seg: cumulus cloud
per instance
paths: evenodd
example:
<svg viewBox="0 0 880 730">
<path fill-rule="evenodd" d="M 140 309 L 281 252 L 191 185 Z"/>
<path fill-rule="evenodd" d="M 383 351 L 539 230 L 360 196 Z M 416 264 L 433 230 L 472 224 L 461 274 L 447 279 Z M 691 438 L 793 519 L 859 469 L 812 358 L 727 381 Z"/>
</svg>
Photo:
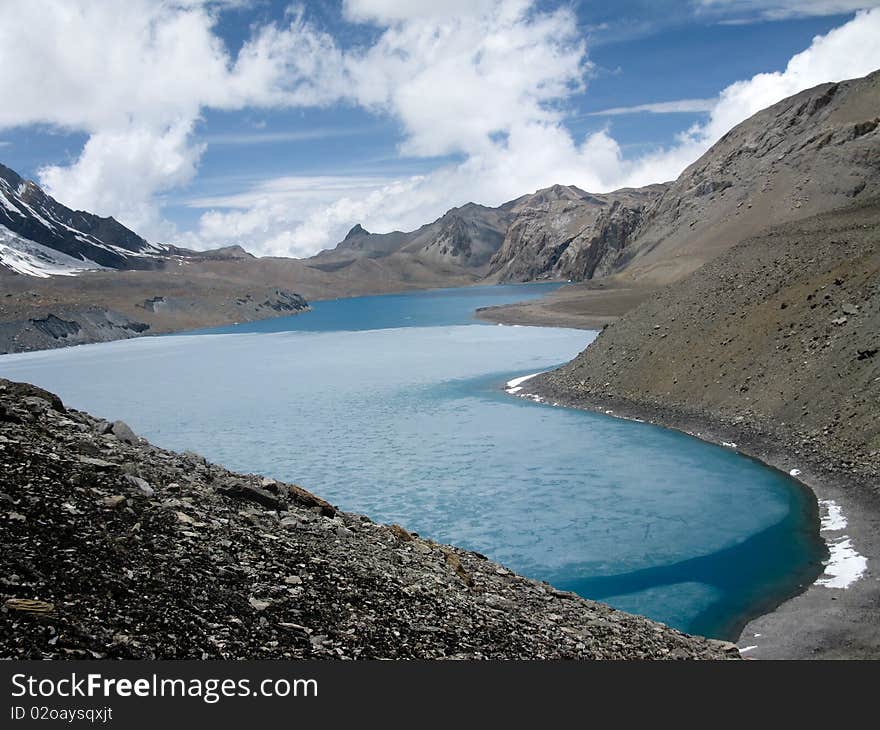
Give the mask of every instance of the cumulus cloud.
<svg viewBox="0 0 880 730">
<path fill-rule="evenodd" d="M 590 66 L 574 14 L 566 5 L 551 11 L 531 0 L 473 0 L 439 3 L 416 0 L 345 0 L 342 10 L 348 21 L 371 24 L 376 30 L 369 45 L 343 49 L 333 37 L 311 25 L 303 11 L 293 6 L 282 22 L 255 26 L 239 51 L 233 55 L 216 35 L 218 4 L 199 0 L 132 0 L 126 2 L 37 0 L 24 4 L 0 4 L 0 96 L 17 102 L 0 107 L 0 129 L 40 123 L 90 134 L 76 161 L 44 168 L 39 176 L 51 193 L 69 205 L 113 215 L 150 237 L 202 248 L 237 243 L 257 253 L 303 256 L 335 243 L 355 221 L 377 231 L 413 228 L 468 200 L 494 205 L 559 181 L 597 192 L 671 179 L 735 124 L 787 95 L 822 82 L 860 76 L 880 66 L 880 11 L 865 12 L 814 42 L 779 72 L 758 75 L 724 89 L 716 100 L 692 100 L 640 105 L 639 112 L 675 111 L 674 106 L 698 107 L 709 115 L 669 147 L 628 160 L 607 129 L 578 139 L 565 126 L 568 99 L 582 90 Z M 195 230 L 176 234 L 161 218 L 162 196 L 177 191 L 195 177 L 203 149 L 191 133 L 204 109 L 319 107 L 335 104 L 355 105 L 398 121 L 401 131 L 401 154 L 420 157 L 451 156 L 458 161 L 412 177 L 291 177 L 265 182 L 232 196 L 192 199 L 188 205 L 205 210 Z M 226 143 L 254 143 L 258 137 L 247 135 Z"/>
<path fill-rule="evenodd" d="M 150 231 L 155 241 L 175 234 L 175 228 L 161 217 L 156 200 L 157 195 L 183 185 L 195 176 L 203 146 L 190 144 L 191 122 L 182 122 L 154 129 L 144 126 L 133 126 L 116 130 L 96 132 L 90 136 L 75 164 L 68 166 L 47 166 L 40 170 L 40 181 L 48 193 L 66 202 L 74 208 L 121 216 L 138 231 Z"/>
<path fill-rule="evenodd" d="M 517 125 L 556 123 L 561 115 L 554 105 L 582 87 L 586 63 L 584 42 L 578 37 L 574 16 L 567 8 L 547 13 L 531 12 L 531 2 L 469 2 L 469 12 L 461 14 L 440 14 L 431 8 L 439 4 L 360 0 L 356 4 L 362 13 L 369 6 L 391 23 L 371 48 L 345 56 L 346 70 L 352 81 L 352 96 L 362 106 L 394 114 L 402 123 L 407 134 L 402 151 L 410 155 L 431 156 L 460 152 L 477 154 L 491 146 L 493 134 L 508 132 Z"/>
<path fill-rule="evenodd" d="M 372 230 L 412 229 L 442 214 L 448 208 L 471 200 L 494 206 L 532 190 L 559 182 L 598 192 L 674 179 L 732 127 L 760 110 L 796 92 L 824 82 L 862 76 L 880 67 L 880 11 L 869 11 L 813 41 L 807 49 L 793 57 L 782 71 L 760 74 L 727 87 L 713 100 L 687 100 L 693 107 L 709 113 L 707 119 L 680 135 L 674 144 L 633 159 L 624 158 L 620 146 L 606 130 L 576 140 L 553 109 L 544 107 L 540 98 L 521 115 L 509 110 L 502 138 L 490 134 L 502 120 L 463 129 L 456 128 L 457 120 L 432 119 L 429 113 L 406 115 L 407 90 L 400 91 L 402 98 L 380 95 L 381 105 L 405 121 L 408 148 L 427 152 L 456 149 L 466 152 L 465 159 L 423 175 L 378 183 L 370 191 L 345 190 L 325 205 L 297 194 L 266 194 L 266 185 L 256 189 L 243 210 L 240 196 L 227 211 L 206 213 L 194 237 L 204 244 L 218 245 L 235 241 L 267 253 L 306 255 L 338 241 L 355 221 Z M 240 221 L 250 221 L 261 229 L 249 228 L 237 240 L 228 234 Z M 472 104 L 488 93 L 475 79 L 469 93 Z M 572 75 L 563 70 L 553 83 L 569 83 Z M 662 111 L 649 104 L 641 108 L 647 111 Z M 578 48 L 570 53 L 581 60 Z M 561 67 L 570 70 L 571 59 Z M 415 87 L 423 82 L 414 77 Z M 560 84 L 557 94 L 565 95 Z"/>
<path fill-rule="evenodd" d="M 266 25 L 258 28 L 233 59 L 215 32 L 218 9 L 231 3 L 193 0 L 128 0 L 124 3 L 109 3 L 102 0 L 32 0 L 26 3 L 0 3 L 0 97 L 14 102 L 0 105 L 0 129 L 42 123 L 91 135 L 78 158 L 69 165 L 52 165 L 40 170 L 40 180 L 50 192 L 68 205 L 114 215 L 152 238 L 165 237 L 171 230 L 161 219 L 158 196 L 193 179 L 203 148 L 192 140 L 192 131 L 203 109 L 321 105 L 340 96 L 344 70 L 332 39 L 308 26 L 301 13 L 291 12 L 284 26 Z"/>
<path fill-rule="evenodd" d="M 442 3 L 435 0 L 344 0 L 343 7 L 345 15 L 351 20 L 357 22 L 370 22 L 383 24 L 429 18 L 452 18 L 478 15 L 492 10 L 496 0 L 446 0 Z"/>
</svg>

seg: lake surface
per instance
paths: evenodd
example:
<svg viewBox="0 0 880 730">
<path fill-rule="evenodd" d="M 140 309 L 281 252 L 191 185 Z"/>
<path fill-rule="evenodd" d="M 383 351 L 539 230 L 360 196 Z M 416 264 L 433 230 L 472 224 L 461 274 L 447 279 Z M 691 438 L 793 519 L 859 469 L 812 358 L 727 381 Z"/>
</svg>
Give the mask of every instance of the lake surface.
<svg viewBox="0 0 880 730">
<path fill-rule="evenodd" d="M 522 573 L 693 632 L 722 637 L 734 637 L 744 621 L 816 577 L 823 556 L 815 502 L 793 479 L 731 451 L 659 427 L 531 402 L 504 394 L 501 386 L 512 377 L 544 370 L 569 360 L 590 342 L 595 333 L 568 329 L 496 326 L 473 321 L 474 308 L 541 296 L 549 284 L 458 289 L 318 302 L 311 313 L 200 333 L 141 339 L 0 357 L 0 376 L 32 382 L 59 393 L 67 404 L 109 418 L 120 418 L 158 445 L 178 450 L 192 449 L 232 469 L 260 473 L 301 484 L 344 509 L 366 513 L 375 520 L 399 523 L 424 536 L 478 550 Z"/>
</svg>

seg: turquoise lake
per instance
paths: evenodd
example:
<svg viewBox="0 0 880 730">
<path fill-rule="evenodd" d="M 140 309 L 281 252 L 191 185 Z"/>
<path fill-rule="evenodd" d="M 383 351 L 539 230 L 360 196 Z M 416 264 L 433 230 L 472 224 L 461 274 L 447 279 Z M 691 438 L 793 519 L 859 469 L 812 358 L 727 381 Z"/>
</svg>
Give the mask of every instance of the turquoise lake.
<svg viewBox="0 0 880 730">
<path fill-rule="evenodd" d="M 517 285 L 455 289 L 319 302 L 306 314 L 196 333 L 140 339 L 0 357 L 0 376 L 34 383 L 59 393 L 67 404 L 110 419 L 122 419 L 159 446 L 195 451 L 234 470 L 261 473 L 300 484 L 344 509 L 369 514 L 374 520 L 399 523 L 423 536 L 477 550 L 519 572 L 688 631 L 726 638 L 735 637 L 746 619 L 767 610 L 817 577 L 825 554 L 819 538 L 816 501 L 791 478 L 734 452 L 657 426 L 530 402 L 503 393 L 503 384 L 513 377 L 545 370 L 569 360 L 591 341 L 595 333 L 568 329 L 496 326 L 473 320 L 475 308 L 541 296 L 554 285 Z"/>
</svg>

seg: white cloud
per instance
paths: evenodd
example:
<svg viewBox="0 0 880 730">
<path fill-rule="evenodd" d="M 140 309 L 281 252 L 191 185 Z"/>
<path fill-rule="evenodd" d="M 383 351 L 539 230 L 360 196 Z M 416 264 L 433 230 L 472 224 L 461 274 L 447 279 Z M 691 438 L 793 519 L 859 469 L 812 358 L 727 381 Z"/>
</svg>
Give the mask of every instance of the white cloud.
<svg viewBox="0 0 880 730">
<path fill-rule="evenodd" d="M 358 128 L 315 128 L 299 130 L 271 132 L 206 134 L 200 137 L 201 141 L 209 145 L 243 145 L 270 144 L 282 142 L 299 142 L 338 137 L 346 137 L 369 133 L 367 128 L 360 127 Z M 265 122 L 256 127 L 261 130 L 266 126 Z"/>
<path fill-rule="evenodd" d="M 611 116 L 644 113 L 664 114 L 669 113 L 695 113 L 712 111 L 717 103 L 717 99 L 683 99 L 670 101 L 649 103 L 624 107 L 614 107 L 592 112 L 587 116 Z"/>
<path fill-rule="evenodd" d="M 793 94 L 821 83 L 860 77 L 880 68 L 880 10 L 860 12 L 854 19 L 822 36 L 815 37 L 809 48 L 792 57 L 783 71 L 759 74 L 748 80 L 736 82 L 722 91 L 707 123 L 691 130 L 681 146 L 685 148 L 692 144 L 707 148 L 735 125 L 761 110 Z"/>
<path fill-rule="evenodd" d="M 609 131 L 594 133 L 578 143 L 554 114 L 539 110 L 523 118 L 513 113 L 501 140 L 488 134 L 491 124 L 480 128 L 478 134 L 437 119 L 438 133 L 433 133 L 430 114 L 407 116 L 391 98 L 383 103 L 405 119 L 411 146 L 425 146 L 425 151 L 449 148 L 449 139 L 467 153 L 465 160 L 424 175 L 393 181 L 382 181 L 369 191 L 345 190 L 329 203 L 315 205 L 297 192 L 286 197 L 282 189 L 268 195 L 265 185 L 252 190 L 249 201 L 239 196 L 235 202 L 250 204 L 249 208 L 205 215 L 195 237 L 213 245 L 236 242 L 264 253 L 306 255 L 340 240 L 352 223 L 360 222 L 369 230 L 412 229 L 439 216 L 450 207 L 472 201 L 495 206 L 531 190 L 557 183 L 574 184 L 597 193 L 625 186 L 639 186 L 673 179 L 732 127 L 758 111 L 790 95 L 823 82 L 862 76 L 880 67 L 880 10 L 863 13 L 839 28 L 814 39 L 809 48 L 793 57 L 783 71 L 761 74 L 725 88 L 710 106 L 697 99 L 701 108 L 709 111 L 709 118 L 681 135 L 675 144 L 627 161 Z M 470 91 L 472 101 L 482 99 L 482 91 L 476 84 Z M 252 227 L 239 228 L 237 221 L 252 221 Z M 301 180 L 304 186 L 319 184 L 311 178 Z M 426 141 L 413 145 L 412 139 Z"/>
<path fill-rule="evenodd" d="M 293 203 L 310 205 L 319 202 L 330 203 L 339 198 L 366 194 L 393 181 L 387 177 L 342 175 L 338 176 L 322 175 L 318 176 L 288 176 L 260 182 L 247 191 L 221 195 L 212 195 L 193 198 L 186 201 L 187 206 L 193 208 L 214 208 L 247 209 L 264 202 L 271 203 Z"/>
<path fill-rule="evenodd" d="M 446 0 L 442 3 L 435 0 L 344 0 L 343 7 L 346 17 L 355 22 L 371 22 L 384 25 L 402 21 L 430 18 L 452 18 L 478 15 L 491 11 L 496 4 L 495 0 Z"/>
<path fill-rule="evenodd" d="M 527 2 L 496 2 L 469 2 L 470 11 L 462 15 L 427 15 L 420 11 L 437 3 L 361 2 L 357 5 L 381 9 L 392 23 L 370 49 L 346 55 L 345 64 L 352 83 L 351 95 L 363 107 L 391 113 L 401 121 L 407 133 L 403 151 L 411 155 L 430 156 L 461 152 L 475 155 L 492 144 L 492 134 L 508 132 L 518 124 L 556 122 L 561 115 L 554 105 L 581 87 L 586 65 L 584 44 L 577 34 L 574 15 L 566 9 L 548 13 L 535 13 Z"/>
<path fill-rule="evenodd" d="M 0 129 L 38 123 L 87 132 L 90 138 L 73 164 L 46 167 L 39 175 L 51 193 L 68 204 L 117 217 L 154 240 L 167 240 L 173 232 L 160 216 L 161 197 L 184 186 L 195 177 L 203 148 L 192 132 L 204 109 L 302 107 L 353 104 L 398 121 L 402 131 L 401 153 L 414 156 L 454 155 L 460 161 L 417 176 L 285 177 L 230 195 L 189 200 L 191 207 L 208 207 L 194 231 L 173 238 L 184 245 L 204 248 L 238 242 L 256 253 L 307 255 L 339 240 L 353 223 L 362 222 L 369 230 L 411 229 L 468 200 L 495 205 L 532 190 L 559 182 L 599 191 L 672 179 L 736 123 L 787 95 L 825 81 L 861 76 L 880 66 L 880 11 L 865 12 L 793 57 L 784 71 L 759 75 L 726 88 L 712 104 L 697 99 L 639 105 L 638 111 L 656 112 L 698 107 L 710 115 L 669 147 L 629 161 L 607 129 L 576 140 L 565 125 L 566 101 L 581 90 L 589 64 L 574 14 L 566 7 L 545 12 L 526 0 L 473 0 L 444 3 L 392 0 L 346 0 L 343 10 L 349 20 L 374 24 L 378 31 L 372 45 L 342 50 L 331 36 L 310 26 L 301 10 L 291 9 L 283 23 L 258 26 L 234 57 L 216 36 L 216 4 L 194 0 L 132 0 L 125 2 L 37 0 L 22 4 L 0 3 L 0 96 L 17 102 L 0 106 Z M 256 143 L 264 133 L 216 139 L 215 143 Z"/>
<path fill-rule="evenodd" d="M 161 218 L 155 196 L 185 184 L 194 177 L 203 148 L 190 142 L 191 122 L 182 122 L 163 128 L 153 129 L 143 126 L 133 126 L 119 130 L 96 132 L 90 136 L 75 164 L 68 166 L 46 166 L 39 171 L 40 181 L 48 193 L 75 208 L 106 214 L 118 214 L 137 231 L 149 231 L 153 240 L 164 240 L 175 233 L 174 228 Z"/>
<path fill-rule="evenodd" d="M 720 14 L 738 16 L 733 18 L 727 18 L 721 21 L 730 24 L 752 22 L 756 20 L 782 20 L 792 18 L 797 18 L 845 14 L 880 6 L 880 0 L 697 0 L 697 10 L 709 14 Z"/>
<path fill-rule="evenodd" d="M 322 104 L 339 97 L 344 70 L 331 38 L 312 29 L 298 13 L 291 13 L 284 27 L 260 26 L 233 59 L 215 32 L 216 6 L 230 3 L 193 0 L 128 0 L 124 3 L 109 3 L 102 0 L 30 0 L 26 3 L 0 3 L 0 97 L 16 102 L 0 105 L 0 129 L 42 123 L 91 135 L 73 164 L 48 166 L 40 172 L 40 181 L 65 204 L 104 214 L 112 214 L 151 238 L 162 238 L 171 232 L 160 216 L 158 195 L 190 181 L 196 172 L 202 148 L 191 133 L 204 108 L 231 109 Z"/>
</svg>

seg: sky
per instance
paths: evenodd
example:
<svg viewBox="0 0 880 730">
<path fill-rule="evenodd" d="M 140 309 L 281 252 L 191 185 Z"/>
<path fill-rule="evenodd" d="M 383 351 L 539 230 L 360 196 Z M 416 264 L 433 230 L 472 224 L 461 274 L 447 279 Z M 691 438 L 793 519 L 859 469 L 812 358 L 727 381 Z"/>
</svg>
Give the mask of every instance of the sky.
<svg viewBox="0 0 880 730">
<path fill-rule="evenodd" d="M 70 207 L 113 216 L 153 242 L 205 249 L 237 244 L 258 255 L 305 257 L 336 244 L 356 222 L 371 231 L 411 230 L 468 201 L 492 206 L 556 183 L 576 185 L 592 193 L 671 180 L 738 122 L 787 96 L 820 83 L 862 76 L 880 67 L 880 0 L 453 0 L 330 0 L 292 3 L 288 0 L 0 0 L 0 160 Z"/>
</svg>

